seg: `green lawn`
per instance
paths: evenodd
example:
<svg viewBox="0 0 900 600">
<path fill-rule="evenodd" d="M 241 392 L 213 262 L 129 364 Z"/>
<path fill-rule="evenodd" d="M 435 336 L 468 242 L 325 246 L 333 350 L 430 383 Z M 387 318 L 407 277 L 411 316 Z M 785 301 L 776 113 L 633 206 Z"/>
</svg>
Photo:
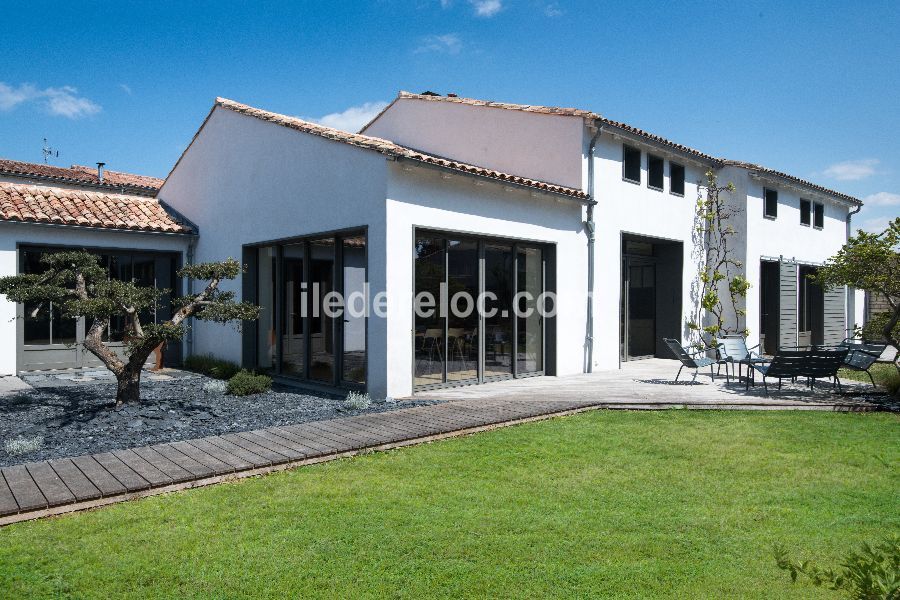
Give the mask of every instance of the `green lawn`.
<svg viewBox="0 0 900 600">
<path fill-rule="evenodd" d="M 900 530 L 900 419 L 897 415 L 782 412 L 604 411 L 534 423 L 406 449 L 365 455 L 259 478 L 127 503 L 89 512 L 0 529 L 0 597 L 324 597 L 545 596 L 572 597 L 834 597 L 832 592 L 796 584 L 774 566 L 771 549 L 777 541 L 804 555 L 834 559 L 847 549 Z"/>
</svg>

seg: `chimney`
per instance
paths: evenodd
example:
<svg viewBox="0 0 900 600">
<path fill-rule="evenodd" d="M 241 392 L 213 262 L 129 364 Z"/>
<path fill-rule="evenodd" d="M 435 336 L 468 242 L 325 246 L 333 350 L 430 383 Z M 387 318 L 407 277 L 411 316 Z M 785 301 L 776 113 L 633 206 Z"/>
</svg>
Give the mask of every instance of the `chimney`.
<svg viewBox="0 0 900 600">
<path fill-rule="evenodd" d="M 448 92 L 447 97 L 454 98 L 458 97 L 456 93 L 449 93 Z"/>
<path fill-rule="evenodd" d="M 104 174 L 103 170 L 105 166 L 106 162 L 97 162 L 97 170 L 99 184 L 104 182 Z"/>
</svg>

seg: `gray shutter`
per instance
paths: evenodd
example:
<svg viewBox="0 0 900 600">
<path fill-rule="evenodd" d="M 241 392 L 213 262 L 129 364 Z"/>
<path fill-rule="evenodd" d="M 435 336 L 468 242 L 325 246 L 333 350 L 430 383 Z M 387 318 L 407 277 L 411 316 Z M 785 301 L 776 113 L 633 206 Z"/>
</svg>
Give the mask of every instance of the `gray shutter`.
<svg viewBox="0 0 900 600">
<path fill-rule="evenodd" d="M 797 276 L 797 263 L 783 260 L 779 262 L 779 306 L 780 310 L 778 348 L 792 348 L 798 345 L 798 330 L 797 307 L 798 299 Z"/>
<path fill-rule="evenodd" d="M 832 288 L 824 292 L 824 317 L 823 322 L 824 328 L 823 345 L 834 345 L 838 344 L 844 340 L 846 336 L 845 317 L 845 292 L 846 288 L 842 286 Z"/>
</svg>

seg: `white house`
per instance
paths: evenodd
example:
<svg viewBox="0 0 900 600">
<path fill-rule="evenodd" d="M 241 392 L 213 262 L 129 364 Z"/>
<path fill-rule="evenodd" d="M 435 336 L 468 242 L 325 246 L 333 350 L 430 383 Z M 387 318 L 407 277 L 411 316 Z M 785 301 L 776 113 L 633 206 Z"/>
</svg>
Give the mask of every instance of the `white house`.
<svg viewBox="0 0 900 600">
<path fill-rule="evenodd" d="M 690 339 L 687 323 L 696 312 L 694 222 L 698 187 L 710 169 L 737 187 L 729 201 L 742 212 L 734 219 L 736 250 L 751 286 L 744 307 L 752 344 L 763 336 L 766 348 L 839 342 L 853 323 L 862 322 L 862 302 L 843 291 L 823 293 L 804 276 L 844 244 L 852 214 L 862 205 L 857 199 L 764 167 L 717 158 L 585 110 L 497 103 L 446 96 L 403 93 L 357 135 L 218 98 L 202 126 L 157 193 L 159 206 L 200 236 L 177 237 L 195 262 L 240 257 L 249 269 L 230 289 L 263 307 L 262 319 L 239 330 L 196 322 L 188 352 L 212 354 L 304 383 L 332 388 L 365 388 L 374 395 L 404 396 L 432 386 L 476 384 L 504 378 L 571 374 L 618 367 L 623 360 L 667 355 L 662 338 Z M 427 311 L 424 294 L 454 299 L 461 292 L 492 294 L 489 314 Z M 376 309 L 365 316 L 316 310 L 330 303 L 335 292 Z M 554 312 L 534 311 L 548 291 L 555 295 Z"/>
</svg>

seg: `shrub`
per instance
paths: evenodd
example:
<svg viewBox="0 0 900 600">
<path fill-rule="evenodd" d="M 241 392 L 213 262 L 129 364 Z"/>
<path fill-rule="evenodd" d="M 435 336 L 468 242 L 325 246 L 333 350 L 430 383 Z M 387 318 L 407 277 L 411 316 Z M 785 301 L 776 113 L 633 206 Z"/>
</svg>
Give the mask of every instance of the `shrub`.
<svg viewBox="0 0 900 600">
<path fill-rule="evenodd" d="M 185 358 L 184 365 L 185 369 L 203 374 L 213 378 L 227 380 L 231 378 L 240 371 L 240 367 L 233 363 L 216 358 L 210 355 L 193 355 Z"/>
<path fill-rule="evenodd" d="M 272 380 L 269 376 L 250 372 L 242 369 L 227 381 L 227 392 L 232 395 L 241 396 L 263 393 L 269 390 L 272 384 Z"/>
<path fill-rule="evenodd" d="M 204 383 L 203 388 L 204 393 L 212 395 L 217 395 L 226 393 L 228 385 L 225 381 L 218 380 L 214 381 L 211 381 Z"/>
<path fill-rule="evenodd" d="M 35 436 L 27 438 L 21 436 L 16 438 L 5 441 L 4 448 L 6 452 L 9 456 L 16 456 L 30 453 L 42 448 L 44 444 L 44 440 L 43 436 Z"/>
<path fill-rule="evenodd" d="M 859 551 L 852 551 L 841 561 L 839 569 L 828 568 L 824 569 L 807 561 L 800 561 L 790 558 L 783 547 L 776 545 L 775 552 L 777 567 L 789 571 L 792 581 L 796 581 L 799 575 L 807 576 L 813 585 L 846 592 L 852 598 L 860 600 L 893 599 L 900 597 L 900 537 L 894 536 L 873 547 L 865 542 Z"/>
<path fill-rule="evenodd" d="M 371 405 L 372 401 L 368 393 L 361 393 L 354 391 L 350 391 L 341 406 L 346 410 L 363 410 L 369 408 Z"/>
</svg>

